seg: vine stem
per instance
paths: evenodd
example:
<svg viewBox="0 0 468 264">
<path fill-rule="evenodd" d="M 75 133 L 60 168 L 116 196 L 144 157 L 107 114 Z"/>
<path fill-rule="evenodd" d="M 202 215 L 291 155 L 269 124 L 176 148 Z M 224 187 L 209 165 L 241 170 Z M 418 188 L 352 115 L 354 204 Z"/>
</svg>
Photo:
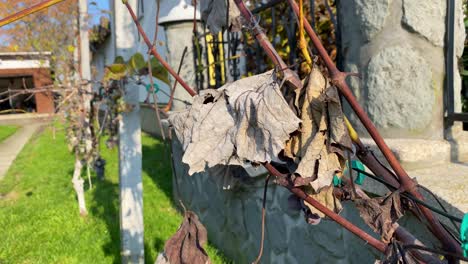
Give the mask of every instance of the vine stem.
<svg viewBox="0 0 468 264">
<path fill-rule="evenodd" d="M 415 182 L 410 178 L 384 140 L 362 107 L 360 106 L 346 82 L 346 78 L 349 74 L 340 71 L 336 66 L 326 51 L 320 40 L 306 19 L 303 19 L 306 31 L 310 38 L 319 55 L 328 69 L 332 79 L 333 84 L 337 86 L 339 90 L 348 102 L 383 154 L 399 178 L 402 190 L 409 192 L 418 199 L 424 200 L 423 196 L 417 191 Z M 423 206 L 417 205 L 428 221 L 432 232 L 443 244 L 446 250 L 460 254 L 462 253 L 461 248 L 442 226 L 439 221 L 432 212 Z M 287 0 L 297 16 L 299 12 L 299 8 L 293 0 Z"/>
<path fill-rule="evenodd" d="M 295 187 L 281 180 L 277 182 L 282 186 L 286 188 L 294 194 L 300 198 L 306 201 L 320 211 L 339 224 L 343 226 L 343 227 L 362 239 L 381 252 L 385 253 L 387 248 L 386 244 L 370 235 L 344 218 L 334 212 L 304 192 L 301 188 Z M 278 178 L 283 178 L 288 175 L 282 173 L 278 171 L 275 167 L 268 163 L 264 164 L 264 166 L 272 175 Z"/>
<path fill-rule="evenodd" d="M 170 96 L 168 103 L 164 109 L 162 110 L 165 112 L 169 112 L 172 107 L 172 105 L 174 98 L 175 91 L 177 87 L 178 82 L 176 80 L 171 91 Z M 184 49 L 180 60 L 178 69 L 177 74 L 180 75 L 181 68 L 182 68 L 185 56 L 187 52 L 187 45 Z"/>
<path fill-rule="evenodd" d="M 24 17 L 42 10 L 59 3 L 64 1 L 66 0 L 49 0 L 47 1 L 43 1 L 37 4 L 6 17 L 0 20 L 0 27 L 7 25 L 20 19 Z"/>
<path fill-rule="evenodd" d="M 196 95 L 197 93 L 182 79 L 160 55 L 150 41 L 147 35 L 144 31 L 135 14 L 132 8 L 129 3 L 126 1 L 124 3 L 128 10 L 136 26 L 138 31 L 141 35 L 150 52 L 162 65 L 182 86 L 192 97 Z"/>
<path fill-rule="evenodd" d="M 154 86 L 154 82 L 152 74 L 152 69 L 150 61 L 148 59 L 148 67 L 150 84 L 151 88 L 150 92 L 152 93 L 154 107 L 155 111 L 156 119 L 160 128 L 161 135 L 164 142 L 166 139 L 166 138 L 163 126 L 161 120 L 159 111 L 160 111 L 159 105 L 158 103 L 158 99 Z"/>
<path fill-rule="evenodd" d="M 253 263 L 251 264 L 256 264 L 260 263 L 261 258 L 263 254 L 264 244 L 265 228 L 266 208 L 266 202 L 268 185 L 270 178 L 270 174 L 266 177 L 265 181 L 263 197 L 262 203 L 261 220 L 261 238 L 260 249 L 257 257 Z"/>
<path fill-rule="evenodd" d="M 267 55 L 273 62 L 285 81 L 294 89 L 302 89 L 303 85 L 297 74 L 288 67 L 281 57 L 277 52 L 271 43 L 266 35 L 260 27 L 256 18 L 252 15 L 251 11 L 247 8 L 242 0 L 234 0 L 239 10 L 242 15 L 248 22 L 256 39 Z"/>
</svg>

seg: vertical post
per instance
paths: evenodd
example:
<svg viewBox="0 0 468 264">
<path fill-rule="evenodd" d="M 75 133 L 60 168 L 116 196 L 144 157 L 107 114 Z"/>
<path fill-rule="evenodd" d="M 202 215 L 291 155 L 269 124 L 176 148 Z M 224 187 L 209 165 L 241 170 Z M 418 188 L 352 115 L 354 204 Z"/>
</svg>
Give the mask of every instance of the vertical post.
<svg viewBox="0 0 468 264">
<path fill-rule="evenodd" d="M 90 67 L 89 44 L 87 25 L 87 15 L 88 11 L 87 4 L 87 0 L 79 0 L 78 7 L 79 12 L 78 16 L 79 36 L 80 64 L 80 79 L 90 79 L 91 74 Z M 84 164 L 81 156 L 77 153 L 75 153 L 75 166 L 72 181 L 74 188 L 76 192 L 81 216 L 86 216 L 87 212 L 84 193 L 84 181 L 81 177 L 82 168 Z M 83 124 L 85 132 L 85 134 L 90 135 L 89 116 L 86 114 L 90 112 L 90 94 L 88 93 L 82 95 L 84 112 L 81 114 L 85 115 Z M 84 89 L 90 92 L 92 87 L 88 84 Z"/>
<path fill-rule="evenodd" d="M 141 132 L 139 110 L 139 90 L 136 85 L 128 84 L 125 87 L 125 93 L 124 98 L 126 103 L 132 105 L 133 109 L 129 112 L 122 113 L 122 118 L 119 125 L 119 165 L 120 199 L 120 219 L 121 249 L 122 263 L 144 263 L 144 228 L 143 224 L 142 167 Z"/>
<path fill-rule="evenodd" d="M 87 80 L 91 80 L 90 59 L 89 41 L 88 26 L 88 5 L 87 0 L 79 0 L 79 21 L 80 43 L 80 62 L 81 78 Z M 86 87 L 87 91 L 91 89 L 90 85 Z"/>
</svg>

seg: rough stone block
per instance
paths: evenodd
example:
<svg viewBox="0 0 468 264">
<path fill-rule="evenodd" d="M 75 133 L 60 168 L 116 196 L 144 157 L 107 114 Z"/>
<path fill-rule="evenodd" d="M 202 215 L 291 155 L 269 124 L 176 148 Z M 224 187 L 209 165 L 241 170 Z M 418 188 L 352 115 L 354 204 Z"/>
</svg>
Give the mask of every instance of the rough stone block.
<svg viewBox="0 0 468 264">
<path fill-rule="evenodd" d="M 351 20 L 346 22 L 351 23 L 359 23 L 362 27 L 362 34 L 366 40 L 370 40 L 384 27 L 387 16 L 388 16 L 389 10 L 392 0 L 377 0 L 373 1 L 363 0 L 356 0 L 356 9 L 357 15 L 353 18 L 347 18 Z M 353 21 L 354 19 L 359 21 Z"/>
<path fill-rule="evenodd" d="M 432 83 L 432 74 L 431 69 L 423 57 L 416 52 L 411 46 L 402 45 L 386 47 L 372 57 L 367 68 L 367 72 L 365 82 L 368 95 L 367 108 L 369 114 L 376 125 L 381 128 L 404 128 L 410 130 L 420 130 L 428 126 L 431 121 L 433 114 L 433 108 L 435 101 L 435 90 Z"/>
<path fill-rule="evenodd" d="M 411 0 L 403 0 L 403 15 L 402 22 L 413 31 L 416 32 L 427 39 L 436 46 L 444 47 L 445 28 L 446 6 L 446 1 L 436 0 L 417 1 Z"/>
</svg>

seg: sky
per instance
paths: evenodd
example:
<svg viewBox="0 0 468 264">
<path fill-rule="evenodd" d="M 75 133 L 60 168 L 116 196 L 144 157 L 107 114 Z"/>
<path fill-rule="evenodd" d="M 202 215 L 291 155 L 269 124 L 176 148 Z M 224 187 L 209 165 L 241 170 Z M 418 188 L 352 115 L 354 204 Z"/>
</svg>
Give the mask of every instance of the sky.
<svg viewBox="0 0 468 264">
<path fill-rule="evenodd" d="M 92 19 L 92 25 L 100 23 L 99 22 L 99 20 L 102 15 L 106 14 L 102 12 L 105 11 L 110 11 L 109 8 L 109 1 L 111 0 L 88 0 L 88 13 L 91 15 Z M 0 42 L 5 42 L 5 38 L 1 36 L 0 37 Z M 39 0 L 36 1 L 39 2 Z"/>
<path fill-rule="evenodd" d="M 98 22 L 101 15 L 105 14 L 101 11 L 110 11 L 109 8 L 109 0 L 88 0 L 88 5 L 89 5 L 88 9 L 88 13 L 92 16 L 93 22 Z"/>
</svg>

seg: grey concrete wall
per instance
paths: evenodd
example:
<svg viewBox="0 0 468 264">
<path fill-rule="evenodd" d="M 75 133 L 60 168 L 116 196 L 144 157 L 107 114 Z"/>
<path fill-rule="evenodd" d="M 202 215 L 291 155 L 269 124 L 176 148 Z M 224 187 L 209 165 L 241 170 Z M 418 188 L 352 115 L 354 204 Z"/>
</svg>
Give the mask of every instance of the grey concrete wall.
<svg viewBox="0 0 468 264">
<path fill-rule="evenodd" d="M 159 138 L 162 138 L 160 125 L 157 121 L 155 110 L 154 111 L 153 105 L 144 104 L 140 104 L 140 108 L 139 115 L 140 113 L 141 130 L 151 135 L 155 136 Z M 167 135 L 167 132 L 165 131 L 165 135 Z"/>
<path fill-rule="evenodd" d="M 188 166 L 182 163 L 182 150 L 179 142 L 175 140 L 172 144 L 175 173 L 173 180 L 173 186 L 175 202 L 181 200 L 187 209 L 195 212 L 208 230 L 209 241 L 219 249 L 230 259 L 238 263 L 251 263 L 256 257 L 259 251 L 261 232 L 261 211 L 264 181 L 265 177 L 260 176 L 239 182 L 230 189 L 223 189 L 222 184 L 227 178 L 221 171 L 208 173 L 198 173 L 188 177 Z M 265 245 L 263 257 L 261 263 L 360 263 L 372 263 L 381 257 L 380 253 L 352 234 L 333 221 L 322 220 L 320 224 L 315 226 L 305 223 L 303 212 L 291 210 L 288 206 L 289 191 L 274 184 L 270 184 L 267 197 L 267 207 Z M 428 245 L 432 245 L 433 241 L 427 231 L 411 217 L 407 217 L 398 221 L 401 225 L 405 226 Z M 353 204 L 345 203 L 341 215 L 369 233 L 373 234 L 371 230 L 364 224 Z M 239 170 L 226 176 L 239 175 Z"/>
<path fill-rule="evenodd" d="M 342 42 L 340 50 L 345 71 L 362 73 L 362 80 L 352 79 L 350 83 L 354 93 L 383 135 L 388 138 L 414 138 L 440 140 L 444 139 L 443 108 L 443 92 L 445 72 L 444 67 L 444 48 L 446 9 L 446 0 L 415 1 L 411 0 L 378 0 L 374 1 L 358 0 L 339 1 L 339 14 L 341 38 Z M 456 0 L 456 56 L 460 58 L 464 46 L 465 32 L 463 24 L 462 0 Z M 456 71 L 456 109 L 460 111 L 460 77 Z M 350 119 L 357 125 L 356 118 L 353 114 Z M 347 113 L 351 112 L 348 106 Z M 362 127 L 357 127 L 362 131 Z"/>
</svg>

